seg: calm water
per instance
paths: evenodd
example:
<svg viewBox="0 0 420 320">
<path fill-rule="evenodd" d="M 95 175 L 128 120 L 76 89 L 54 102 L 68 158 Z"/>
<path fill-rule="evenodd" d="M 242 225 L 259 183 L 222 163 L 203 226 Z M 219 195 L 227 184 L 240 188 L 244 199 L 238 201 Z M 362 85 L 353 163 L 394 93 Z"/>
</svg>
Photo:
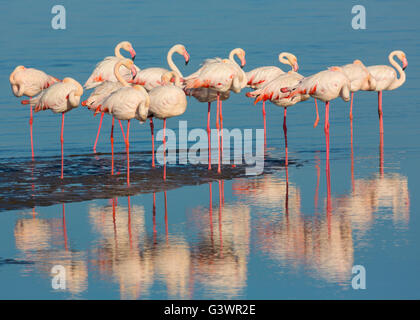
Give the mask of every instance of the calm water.
<svg viewBox="0 0 420 320">
<path fill-rule="evenodd" d="M 67 30 L 60 31 L 50 28 L 52 2 L 14 1 L 0 4 L 1 49 L 0 56 L 0 298 L 83 299 L 250 298 L 254 299 L 335 298 L 419 298 L 420 188 L 418 165 L 420 159 L 418 85 L 420 78 L 418 34 L 420 30 L 417 1 L 371 1 L 349 2 L 310 1 L 288 2 L 214 1 L 205 4 L 197 1 L 161 1 L 157 4 L 141 4 L 136 1 L 72 1 L 60 1 L 67 9 Z M 98 60 L 113 53 L 114 45 L 122 40 L 131 40 L 137 52 L 136 64 L 141 68 L 166 65 L 166 52 L 174 43 L 184 43 L 191 56 L 191 63 L 184 67 L 181 56 L 173 58 L 185 75 L 192 73 L 206 57 L 226 56 L 233 47 L 246 49 L 247 70 L 263 65 L 276 65 L 279 51 L 291 51 L 298 57 L 302 75 L 310 75 L 328 66 L 346 64 L 359 57 L 366 65 L 388 64 L 387 57 L 390 51 L 400 48 L 406 52 L 409 63 L 406 83 L 400 89 L 384 93 L 384 140 L 381 145 L 378 127 L 376 93 L 364 92 L 355 94 L 352 146 L 347 104 L 338 99 L 331 103 L 331 153 L 330 168 L 331 190 L 328 194 L 323 122 L 313 130 L 314 112 L 312 100 L 291 107 L 288 114 L 289 167 L 284 167 L 283 110 L 267 103 L 268 138 L 265 173 L 256 177 L 244 176 L 243 167 L 224 167 L 222 176 L 207 172 L 204 166 L 171 166 L 168 170 L 168 183 L 161 183 L 161 167 L 151 170 L 150 133 L 148 125 L 133 124 L 131 133 L 133 187 L 127 190 L 124 184 L 125 156 L 120 132 L 116 132 L 116 165 L 121 175 L 109 177 L 109 117 L 105 117 L 96 157 L 91 152 L 99 119 L 80 107 L 65 116 L 65 180 L 61 183 L 58 178 L 60 170 L 59 116 L 46 111 L 36 114 L 34 120 L 35 163 L 30 162 L 29 112 L 11 93 L 8 77 L 15 65 L 34 66 L 60 78 L 70 76 L 84 83 Z M 263 128 L 261 105 L 254 106 L 242 92 L 224 103 L 224 127 L 229 128 Z M 168 120 L 167 127 L 177 129 L 179 120 L 187 120 L 189 128 L 205 128 L 207 106 L 191 99 L 186 113 L 181 118 Z M 367 29 L 358 31 L 351 29 L 351 9 L 354 4 L 364 4 L 367 11 Z M 67 272 L 67 290 L 52 290 L 50 273 L 52 265 L 63 265 Z M 352 290 L 352 265 L 364 265 L 367 273 L 367 290 Z M 154 125 L 158 129 L 163 125 L 157 120 Z"/>
</svg>

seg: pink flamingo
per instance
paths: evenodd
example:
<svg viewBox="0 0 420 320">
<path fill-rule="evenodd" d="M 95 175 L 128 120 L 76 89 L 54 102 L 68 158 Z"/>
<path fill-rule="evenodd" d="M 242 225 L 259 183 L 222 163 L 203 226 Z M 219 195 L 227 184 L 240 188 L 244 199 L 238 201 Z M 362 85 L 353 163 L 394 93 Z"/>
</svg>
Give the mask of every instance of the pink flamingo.
<svg viewBox="0 0 420 320">
<path fill-rule="evenodd" d="M 185 78 L 186 88 L 187 90 L 195 88 L 208 88 L 217 91 L 217 117 L 216 126 L 218 130 L 219 155 L 218 158 L 218 173 L 221 173 L 220 160 L 220 133 L 221 131 L 222 151 L 223 149 L 223 127 L 222 104 L 220 97 L 221 93 L 225 93 L 231 91 L 238 93 L 247 85 L 247 80 L 245 72 L 242 69 L 246 63 L 244 50 L 240 48 L 236 48 L 231 51 L 229 55 L 229 59 L 213 58 L 215 59 L 207 59 L 199 70 Z M 241 66 L 238 65 L 234 58 L 236 55 L 241 61 Z M 208 113 L 208 122 L 210 117 L 210 107 Z"/>
<path fill-rule="evenodd" d="M 274 66 L 262 66 L 254 69 L 246 73 L 247 81 L 247 86 L 254 89 L 259 89 L 263 87 L 270 82 L 275 79 L 279 76 L 285 73 L 283 70 L 278 67 Z M 286 64 L 291 66 L 293 71 L 297 72 L 299 68 L 296 56 L 290 53 L 286 52 L 279 53 L 279 62 Z M 264 136 L 266 136 L 266 119 L 265 104 L 265 100 L 263 100 L 262 110 L 264 122 Z"/>
<path fill-rule="evenodd" d="M 109 113 L 118 120 L 127 120 L 127 132 L 125 136 L 126 151 L 127 157 L 127 185 L 130 185 L 129 137 L 130 121 L 132 119 L 136 119 L 143 123 L 147 118 L 150 101 L 147 91 L 140 85 L 135 85 L 132 87 L 123 79 L 121 79 L 124 87 L 119 89 L 106 98 L 100 107 L 99 111 Z M 112 130 L 111 135 L 112 137 Z"/>
<path fill-rule="evenodd" d="M 271 101 L 272 103 L 276 105 L 284 108 L 283 130 L 284 130 L 285 141 L 286 167 L 288 164 L 287 133 L 286 117 L 287 113 L 287 108 L 294 105 L 299 102 L 309 99 L 309 94 L 296 94 L 290 97 L 288 93 L 283 93 L 280 89 L 287 87 L 292 87 L 297 85 L 304 77 L 296 72 L 290 71 L 287 73 L 285 73 L 278 76 L 273 80 L 267 83 L 261 88 L 254 91 L 246 93 L 247 97 L 255 98 L 254 105 L 260 101 L 264 102 L 267 100 Z"/>
<path fill-rule="evenodd" d="M 99 85 L 104 81 L 110 81 L 117 82 L 114 71 L 115 64 L 122 60 L 126 58 L 120 53 L 121 48 L 131 53 L 130 54 L 133 61 L 134 61 L 136 54 L 131 43 L 127 41 L 122 41 L 114 48 L 115 56 L 109 56 L 105 58 L 97 64 L 94 70 L 84 85 L 84 89 L 91 89 Z M 131 72 L 123 68 L 119 70 L 124 79 L 129 80 L 131 79 Z M 136 65 L 137 72 L 141 70 L 137 66 Z"/>
<path fill-rule="evenodd" d="M 64 140 L 63 136 L 64 124 L 64 117 L 66 113 L 79 105 L 80 99 L 83 94 L 83 87 L 75 80 L 71 78 L 64 78 L 62 82 L 58 82 L 52 85 L 30 100 L 23 100 L 21 104 L 30 104 L 31 106 L 35 106 L 35 112 L 43 110 L 50 109 L 55 113 L 62 113 L 61 134 L 61 179 L 63 179 L 63 168 L 64 164 L 63 147 Z"/>
<path fill-rule="evenodd" d="M 122 88 L 126 82 L 119 71 L 122 65 L 129 70 L 131 70 L 132 76 L 133 77 L 137 74 L 137 69 L 132 60 L 128 59 L 122 59 L 115 64 L 114 69 L 114 74 L 118 82 L 109 81 L 105 81 L 95 88 L 95 89 L 91 94 L 88 99 L 82 102 L 82 106 L 87 106 L 89 110 L 95 111 L 95 115 L 99 110 L 102 104 L 109 95 L 118 90 Z M 96 154 L 96 147 L 99 135 L 104 114 L 104 112 L 101 112 L 101 117 L 99 127 L 94 146 L 94 151 Z M 111 139 L 112 155 L 113 155 L 113 123 L 112 125 L 111 135 Z M 121 120 L 119 120 L 120 126 L 123 134 L 124 140 L 125 138 L 124 131 L 122 127 Z M 113 175 L 113 164 L 111 170 Z M 113 162 L 113 156 L 112 157 L 112 164 Z M 114 119 L 112 121 L 114 124 Z"/>
<path fill-rule="evenodd" d="M 123 41 L 116 45 L 114 50 L 115 56 L 109 56 L 105 58 L 100 62 L 96 66 L 94 70 L 84 85 L 85 89 L 89 89 L 99 86 L 103 81 L 119 82 L 115 75 L 115 65 L 119 62 L 126 58 L 120 53 L 120 49 L 130 52 L 131 58 L 134 61 L 136 53 L 131 43 L 127 41 Z M 119 71 L 124 79 L 128 80 L 132 79 L 130 70 L 121 67 Z M 103 115 L 102 113 L 94 147 L 93 147 L 95 153 L 96 151 L 96 147 L 102 124 Z M 135 65 L 136 73 L 141 70 Z M 84 105 L 83 101 L 81 105 Z"/>
<path fill-rule="evenodd" d="M 171 71 L 175 72 L 182 78 L 183 76 L 181 72 L 178 68 L 173 61 L 173 54 L 177 53 L 183 56 L 185 60 L 185 64 L 187 65 L 190 59 L 190 57 L 184 45 L 180 44 L 176 44 L 168 51 L 167 56 L 167 62 L 170 70 L 166 69 L 167 68 L 155 67 L 147 68 L 140 71 L 137 75 L 132 81 L 133 83 L 142 85 L 148 92 L 154 88 L 162 85 L 161 79 L 163 75 Z M 152 137 L 152 147 L 153 159 L 152 166 L 155 167 L 154 160 L 154 129 L 153 118 L 150 118 L 150 126 Z"/>
<path fill-rule="evenodd" d="M 156 87 L 149 91 L 150 105 L 148 117 L 154 117 L 163 120 L 164 163 L 164 172 L 163 179 L 166 180 L 166 138 L 165 134 L 166 126 L 166 119 L 169 118 L 181 115 L 186 111 L 187 105 L 187 101 L 185 93 L 181 88 L 180 77 L 178 73 L 173 71 L 162 74 L 161 80 L 162 86 Z M 170 83 L 173 78 L 175 79 L 173 84 Z M 153 138 L 153 130 L 152 132 L 152 140 Z"/>
<path fill-rule="evenodd" d="M 43 72 L 43 71 L 32 68 L 26 68 L 21 65 L 16 67 L 9 77 L 10 82 L 13 94 L 17 97 L 27 96 L 30 99 L 34 96 L 38 95 L 41 91 L 47 88 L 53 84 L 60 81 L 60 80 Z M 32 155 L 32 160 L 34 159 L 33 138 L 33 115 L 32 106 L 30 106 L 30 118 L 29 122 L 30 128 L 31 149 Z"/>
<path fill-rule="evenodd" d="M 303 78 L 297 85 L 287 88 L 281 88 L 282 92 L 292 92 L 284 98 L 289 99 L 298 94 L 303 95 L 308 94 L 314 98 L 318 99 L 325 102 L 325 125 L 324 129 L 326 137 L 327 160 L 329 161 L 329 109 L 330 101 L 340 96 L 346 102 L 350 100 L 350 81 L 340 67 L 332 67 L 327 70 L 325 70 L 311 76 Z"/>
<path fill-rule="evenodd" d="M 375 83 L 369 89 L 369 91 L 378 91 L 378 111 L 380 122 L 380 133 L 383 134 L 382 101 L 382 90 L 393 90 L 400 87 L 406 80 L 406 76 L 404 71 L 407 67 L 408 63 L 406 56 L 404 52 L 400 50 L 395 50 L 389 54 L 388 59 L 390 63 L 394 68 L 386 65 L 380 65 L 370 66 L 367 68 L 371 75 L 375 79 Z M 402 63 L 402 68 L 394 59 L 395 55 Z M 395 69 L 398 71 L 400 77 L 398 79 Z"/>
<path fill-rule="evenodd" d="M 367 90 L 371 87 L 376 85 L 376 82 L 374 78 L 372 78 L 368 70 L 360 60 L 355 60 L 352 64 L 348 64 L 340 67 L 350 81 L 351 100 L 350 107 L 350 112 L 349 116 L 351 121 L 353 118 L 352 110 L 353 108 L 353 100 L 354 92 L 361 90 Z"/>
<path fill-rule="evenodd" d="M 175 64 L 172 57 L 175 52 L 183 56 L 185 60 L 185 64 L 188 64 L 190 57 L 183 44 L 176 44 L 168 51 L 167 58 L 167 62 L 171 70 L 164 68 L 156 67 L 148 68 L 144 69 L 137 73 L 137 76 L 133 79 L 133 83 L 142 85 L 148 92 L 154 88 L 162 85 L 161 80 L 162 76 L 166 73 L 170 71 L 174 71 L 182 78 L 183 76 L 181 72 Z"/>
</svg>

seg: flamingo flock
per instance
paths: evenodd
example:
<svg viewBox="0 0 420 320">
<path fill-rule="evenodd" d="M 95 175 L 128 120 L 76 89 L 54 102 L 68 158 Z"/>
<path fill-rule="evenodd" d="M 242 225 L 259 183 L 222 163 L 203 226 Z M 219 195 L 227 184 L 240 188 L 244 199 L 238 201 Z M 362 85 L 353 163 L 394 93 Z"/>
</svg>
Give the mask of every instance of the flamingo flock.
<svg viewBox="0 0 420 320">
<path fill-rule="evenodd" d="M 114 49 L 114 56 L 108 56 L 99 62 L 83 86 L 77 80 L 67 77 L 62 80 L 36 69 L 19 66 L 14 69 L 9 78 L 13 94 L 17 97 L 25 96 L 29 98 L 21 102 L 30 106 L 30 129 L 32 160 L 34 159 L 33 137 L 32 132 L 33 112 L 49 109 L 62 115 L 61 134 L 61 179 L 63 179 L 64 155 L 63 151 L 64 135 L 64 117 L 67 112 L 79 106 L 84 90 L 94 89 L 88 98 L 80 103 L 96 114 L 101 113 L 98 130 L 93 148 L 95 153 L 104 114 L 112 115 L 111 140 L 112 161 L 110 174 L 114 174 L 113 150 L 113 132 L 115 118 L 119 122 L 126 147 L 127 161 L 127 185 L 130 185 L 129 139 L 130 121 L 134 119 L 143 124 L 149 118 L 152 140 L 152 166 L 155 167 L 154 132 L 153 118 L 163 119 L 164 137 L 164 160 L 163 179 L 166 180 L 166 119 L 182 115 L 187 110 L 187 96 L 192 96 L 200 102 L 208 102 L 207 124 L 208 140 L 208 170 L 212 169 L 211 161 L 210 120 L 211 103 L 216 101 L 217 107 L 216 125 L 218 136 L 218 163 L 217 172 L 221 173 L 221 159 L 223 152 L 223 122 L 222 101 L 229 99 L 231 92 L 240 93 L 246 86 L 254 90 L 245 94 L 254 100 L 254 105 L 262 100 L 262 108 L 264 124 L 264 141 L 266 145 L 266 119 L 265 104 L 267 100 L 284 109 L 283 127 L 285 140 L 286 166 L 288 162 L 287 147 L 287 129 L 286 122 L 287 108 L 311 97 L 315 99 L 316 115 L 315 128 L 319 120 L 317 100 L 325 102 L 325 117 L 326 157 L 329 162 L 329 116 L 330 102 L 339 97 L 346 101 L 350 101 L 350 120 L 352 121 L 354 91 L 378 91 L 378 111 L 381 136 L 383 132 L 382 91 L 398 89 L 405 81 L 406 76 L 404 71 L 408 64 L 405 53 L 399 49 L 390 53 L 388 59 L 392 66 L 385 65 L 365 66 L 359 59 L 348 65 L 330 67 L 315 74 L 307 76 L 297 73 L 299 68 L 297 56 L 285 51 L 279 54 L 279 62 L 290 66 L 291 70 L 286 72 L 276 66 L 262 66 L 247 72 L 242 69 L 246 65 L 245 52 L 242 48 L 233 49 L 226 60 L 218 57 L 205 60 L 200 68 L 188 76 L 184 76 L 175 64 L 172 57 L 176 53 L 183 56 L 186 65 L 191 58 L 184 45 L 176 44 L 168 51 L 167 60 L 169 68 L 149 68 L 141 69 L 133 63 L 137 53 L 129 41 L 122 41 Z M 120 53 L 121 49 L 130 53 L 130 58 L 126 58 Z M 126 133 L 121 121 L 127 121 Z M 395 57 L 401 62 L 402 66 L 395 61 Z M 235 59 L 240 59 L 240 65 Z"/>
</svg>

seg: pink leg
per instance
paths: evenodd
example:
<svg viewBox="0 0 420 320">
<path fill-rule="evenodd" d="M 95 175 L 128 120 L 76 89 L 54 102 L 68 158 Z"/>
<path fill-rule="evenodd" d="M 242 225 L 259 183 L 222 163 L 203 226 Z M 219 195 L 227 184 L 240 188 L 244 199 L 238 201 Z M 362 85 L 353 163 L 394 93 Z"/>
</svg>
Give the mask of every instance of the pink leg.
<svg viewBox="0 0 420 320">
<path fill-rule="evenodd" d="M 163 136 L 164 150 L 164 174 L 163 179 L 166 180 L 166 131 L 165 133 L 166 129 L 166 119 L 162 120 L 164 121 Z"/>
<path fill-rule="evenodd" d="M 327 160 L 329 163 L 329 106 L 330 102 L 328 101 L 326 102 L 325 111 L 325 125 L 324 129 L 326 137 L 326 154 Z"/>
<path fill-rule="evenodd" d="M 378 112 L 380 124 L 380 134 L 383 134 L 383 120 L 382 103 L 382 91 L 379 91 L 378 94 Z"/>
<path fill-rule="evenodd" d="M 111 161 L 111 175 L 115 174 L 114 173 L 114 139 L 113 135 L 114 127 L 114 122 L 115 118 L 113 116 L 112 118 L 111 135 L 110 139 L 111 143 L 111 156 L 112 154 Z"/>
<path fill-rule="evenodd" d="M 264 145 L 266 145 L 266 116 L 265 105 L 265 101 L 263 101 L 262 108 L 263 117 L 264 125 Z"/>
<path fill-rule="evenodd" d="M 316 119 L 313 126 L 315 128 L 317 127 L 319 120 L 319 114 L 318 110 L 317 101 L 318 100 L 314 99 L 315 101 L 316 115 Z"/>
<path fill-rule="evenodd" d="M 287 130 L 286 119 L 287 113 L 287 109 L 285 106 L 284 111 L 284 115 L 283 126 L 285 141 L 285 165 L 288 166 L 288 153 L 287 136 Z"/>
<path fill-rule="evenodd" d="M 351 121 L 353 118 L 352 110 L 353 108 L 353 100 L 354 94 L 355 93 L 351 92 L 351 98 L 350 111 L 350 115 L 349 116 Z"/>
<path fill-rule="evenodd" d="M 218 91 L 217 96 L 217 114 L 216 125 L 218 136 L 218 168 L 217 172 L 220 173 L 221 173 L 220 155 L 220 128 L 219 124 L 220 118 L 220 99 L 219 101 L 220 95 Z"/>
<path fill-rule="evenodd" d="M 383 179 L 384 173 L 384 157 L 383 140 L 383 134 L 380 134 L 380 162 L 379 166 L 380 170 L 380 175 Z"/>
<path fill-rule="evenodd" d="M 96 154 L 96 147 L 100 132 L 103 119 L 104 115 L 104 112 L 102 112 L 101 115 L 99 126 L 96 138 L 93 149 Z"/>
<path fill-rule="evenodd" d="M 29 122 L 30 126 L 30 134 L 31 144 L 32 160 L 34 160 L 34 156 L 33 139 L 33 112 L 32 105 L 30 105 L 30 118 Z M 31 100 L 31 97 L 28 99 Z"/>
<path fill-rule="evenodd" d="M 61 179 L 63 179 L 63 169 L 64 163 L 63 146 L 64 139 L 63 136 L 64 122 L 64 118 L 65 114 L 63 113 L 62 112 L 62 117 L 61 134 L 61 166 Z"/>
<path fill-rule="evenodd" d="M 123 136 L 124 142 L 126 141 L 125 134 L 121 121 L 122 120 L 118 120 L 120 125 L 121 131 Z"/>
<path fill-rule="evenodd" d="M 157 194 L 153 193 L 153 211 L 152 209 L 153 215 L 153 237 L 154 241 L 152 242 L 156 243 L 156 237 L 157 233 L 156 224 L 156 195 Z"/>
<path fill-rule="evenodd" d="M 152 140 L 152 167 L 155 167 L 155 156 L 154 139 L 154 129 L 153 118 L 150 118 L 150 125 Z"/>
<path fill-rule="evenodd" d="M 223 101 L 219 100 L 220 106 L 220 122 L 221 138 L 221 158 L 223 158 L 223 124 L 222 107 L 222 102 Z"/>
<path fill-rule="evenodd" d="M 208 111 L 207 124 L 208 142 L 208 170 L 211 170 L 211 137 L 210 122 L 210 118 L 211 102 L 208 102 Z"/>
<path fill-rule="evenodd" d="M 130 120 L 128 120 L 127 126 L 126 143 L 127 162 L 127 184 L 129 187 L 130 183 L 130 168 L 129 151 L 129 134 L 130 124 Z"/>
<path fill-rule="evenodd" d="M 351 120 L 350 124 L 351 138 L 351 173 L 352 187 L 353 193 L 355 190 L 354 173 L 354 156 L 353 139 L 353 123 Z"/>
</svg>

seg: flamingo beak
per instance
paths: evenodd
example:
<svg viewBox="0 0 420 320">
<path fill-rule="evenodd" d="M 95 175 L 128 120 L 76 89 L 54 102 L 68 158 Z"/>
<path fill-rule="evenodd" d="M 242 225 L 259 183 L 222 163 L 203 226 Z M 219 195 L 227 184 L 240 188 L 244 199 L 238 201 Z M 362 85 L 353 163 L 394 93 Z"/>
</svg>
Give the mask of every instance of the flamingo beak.
<svg viewBox="0 0 420 320">
<path fill-rule="evenodd" d="M 293 64 L 293 71 L 296 72 L 298 71 L 299 67 L 297 61 Z"/>
<path fill-rule="evenodd" d="M 134 61 L 135 60 L 136 54 L 135 50 L 132 48 L 129 50 L 131 57 L 132 61 Z"/>
<path fill-rule="evenodd" d="M 185 59 L 185 65 L 188 65 L 190 58 L 190 57 L 187 51 L 185 51 L 183 55 Z"/>
<path fill-rule="evenodd" d="M 241 60 L 241 68 L 242 68 L 246 65 L 246 61 L 245 57 L 242 57 Z"/>
<path fill-rule="evenodd" d="M 134 80 L 137 74 L 137 71 L 134 65 L 131 67 L 131 71 L 133 78 L 132 76 L 132 80 Z"/>
<path fill-rule="evenodd" d="M 405 56 L 402 61 L 403 62 L 403 66 L 402 69 L 405 70 L 406 69 L 408 65 L 408 62 Z"/>
</svg>

